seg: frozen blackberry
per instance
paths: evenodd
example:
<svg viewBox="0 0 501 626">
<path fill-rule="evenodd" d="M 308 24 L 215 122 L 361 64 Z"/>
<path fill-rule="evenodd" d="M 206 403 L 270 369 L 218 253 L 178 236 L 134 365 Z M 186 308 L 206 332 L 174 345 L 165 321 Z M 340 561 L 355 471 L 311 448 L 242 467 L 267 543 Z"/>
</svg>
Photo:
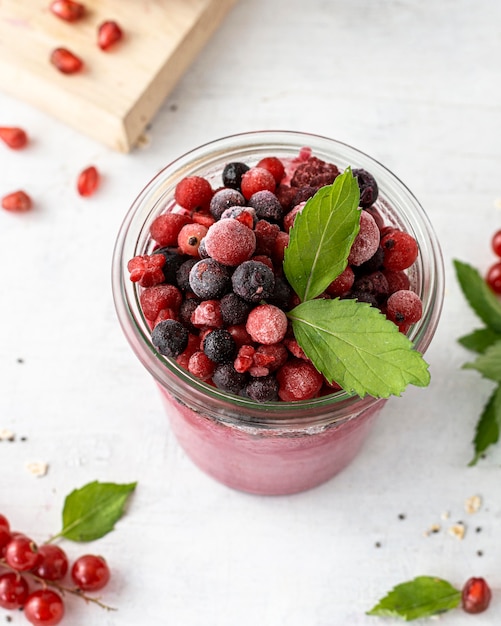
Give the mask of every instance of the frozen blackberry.
<svg viewBox="0 0 501 626">
<path fill-rule="evenodd" d="M 188 344 L 189 332 L 179 321 L 168 319 L 158 323 L 154 328 L 151 336 L 153 344 L 162 355 L 170 357 L 176 357 L 184 351 Z"/>
<path fill-rule="evenodd" d="M 166 247 L 155 249 L 154 254 L 163 254 L 165 258 L 165 263 L 162 269 L 165 277 L 165 282 L 176 285 L 176 273 L 182 263 L 190 257 L 178 253 L 177 248 Z"/>
<path fill-rule="evenodd" d="M 307 185 L 309 186 L 304 186 L 298 189 L 294 197 L 293 203 L 295 206 L 304 202 L 305 202 L 315 195 L 318 189 L 318 187 L 311 186 Z"/>
<path fill-rule="evenodd" d="M 285 279 L 280 276 L 275 276 L 275 284 L 273 292 L 269 298 L 268 297 L 268 302 L 284 310 L 289 310 L 291 305 L 292 289 L 289 284 Z"/>
<path fill-rule="evenodd" d="M 241 181 L 243 174 L 249 170 L 249 166 L 241 162 L 231 162 L 226 165 L 223 171 L 222 178 L 223 186 L 235 189 L 240 189 Z"/>
<path fill-rule="evenodd" d="M 258 261 L 251 260 L 243 263 L 237 267 L 232 276 L 232 281 L 233 291 L 245 300 L 251 302 L 256 303 L 267 299 L 273 295 L 275 284 L 275 279 L 273 271 L 266 265 Z"/>
<path fill-rule="evenodd" d="M 210 359 L 216 363 L 225 363 L 233 360 L 236 353 L 236 345 L 234 340 L 230 333 L 227 330 L 218 328 L 208 333 L 203 340 L 203 351 Z"/>
<path fill-rule="evenodd" d="M 189 273 L 189 284 L 192 291 L 199 297 L 203 299 L 216 299 L 221 297 L 231 289 L 231 275 L 228 268 L 212 258 L 198 260 L 192 267 Z"/>
<path fill-rule="evenodd" d="M 242 324 L 247 320 L 248 313 L 251 309 L 251 305 L 235 293 L 231 292 L 223 296 L 220 301 L 220 308 L 224 326 L 232 326 Z"/>
<path fill-rule="evenodd" d="M 283 208 L 275 194 L 268 190 L 263 190 L 255 193 L 251 196 L 247 204 L 254 209 L 257 217 L 259 218 L 277 222 L 283 217 L 284 212 Z"/>
<path fill-rule="evenodd" d="M 240 207 L 245 205 L 245 198 L 237 189 L 231 188 L 223 188 L 215 193 L 211 200 L 210 207 L 210 212 L 216 220 L 219 220 L 225 210 L 231 207 L 240 206 Z"/>
<path fill-rule="evenodd" d="M 190 291 L 191 289 L 189 276 L 192 268 L 199 260 L 195 258 L 190 258 L 183 262 L 180 266 L 176 273 L 176 282 L 178 287 L 183 291 Z"/>
<path fill-rule="evenodd" d="M 258 402 L 263 402 L 276 401 L 279 399 L 278 394 L 278 383 L 274 375 L 269 375 L 261 377 L 254 378 L 249 382 L 245 388 L 245 395 L 251 399 Z"/>
<path fill-rule="evenodd" d="M 316 157 L 311 157 L 305 162 L 300 164 L 297 168 L 291 180 L 291 187 L 302 187 L 306 186 L 317 187 L 332 184 L 340 172 L 336 165 L 324 161 Z"/>
<path fill-rule="evenodd" d="M 356 177 L 360 190 L 360 200 L 359 205 L 363 208 L 367 208 L 374 204 L 377 199 L 379 191 L 377 183 L 373 176 L 370 173 L 363 169 L 354 168 L 352 171 L 353 176 Z"/>
<path fill-rule="evenodd" d="M 227 392 L 233 393 L 237 395 L 244 389 L 247 381 L 247 377 L 244 373 L 240 373 L 236 371 L 232 363 L 224 363 L 217 366 L 212 377 L 212 382 L 220 389 Z"/>
</svg>

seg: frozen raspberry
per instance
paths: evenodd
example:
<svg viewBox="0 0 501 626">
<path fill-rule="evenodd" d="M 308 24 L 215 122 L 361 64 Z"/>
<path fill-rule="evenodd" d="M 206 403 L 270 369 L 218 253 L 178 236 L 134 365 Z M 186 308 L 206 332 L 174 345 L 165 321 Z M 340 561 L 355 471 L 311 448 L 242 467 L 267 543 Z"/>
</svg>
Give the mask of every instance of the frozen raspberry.
<svg viewBox="0 0 501 626">
<path fill-rule="evenodd" d="M 247 381 L 247 376 L 244 374 L 236 371 L 232 363 L 224 363 L 216 366 L 212 379 L 217 388 L 230 393 L 239 394 L 245 386 Z"/>
<path fill-rule="evenodd" d="M 256 255 L 264 255 L 271 257 L 273 253 L 275 245 L 275 240 L 280 232 L 280 228 L 277 224 L 273 224 L 263 219 L 258 221 L 255 227 L 256 247 Z"/>
<path fill-rule="evenodd" d="M 196 223 L 188 224 L 182 227 L 178 235 L 178 245 L 181 252 L 191 256 L 198 257 L 198 251 L 201 240 L 203 239 L 208 231 L 206 226 Z"/>
<path fill-rule="evenodd" d="M 198 261 L 195 257 L 189 258 L 180 265 L 176 273 L 176 283 L 180 290 L 184 292 L 188 292 L 191 291 L 190 276 L 191 271 L 194 266 Z"/>
<path fill-rule="evenodd" d="M 200 341 L 199 336 L 189 332 L 187 345 L 183 352 L 180 353 L 175 359 L 177 363 L 188 370 L 189 360 L 194 353 L 200 349 Z"/>
<path fill-rule="evenodd" d="M 204 178 L 197 176 L 192 176 L 182 179 L 177 185 L 175 191 L 175 199 L 178 204 L 189 211 L 201 209 L 209 210 L 210 203 L 213 195 L 213 191 L 209 182 Z"/>
<path fill-rule="evenodd" d="M 316 157 L 311 157 L 305 162 L 300 164 L 296 169 L 290 183 L 292 187 L 303 187 L 308 186 L 315 187 L 319 187 L 331 184 L 340 173 L 338 168 L 333 164 L 327 163 Z"/>
<path fill-rule="evenodd" d="M 284 212 L 282 207 L 276 196 L 272 191 L 266 190 L 255 192 L 248 200 L 248 205 L 254 209 L 257 217 L 260 219 L 264 219 L 277 222 L 282 218 Z"/>
<path fill-rule="evenodd" d="M 217 220 L 221 219 L 221 217 L 224 211 L 229 208 L 238 206 L 242 207 L 245 206 L 245 199 L 241 193 L 237 189 L 229 188 L 224 188 L 215 192 L 210 203 L 210 211 L 213 217 Z"/>
<path fill-rule="evenodd" d="M 211 300 L 205 300 L 200 303 L 193 312 L 191 318 L 191 322 L 196 328 L 207 329 L 221 328 L 223 325 L 219 301 L 213 299 Z"/>
<path fill-rule="evenodd" d="M 285 255 L 285 249 L 288 247 L 290 238 L 288 232 L 280 231 L 275 239 L 273 247 L 272 256 L 275 263 L 282 265 Z"/>
<path fill-rule="evenodd" d="M 416 241 L 412 236 L 405 232 L 399 230 L 395 230 L 385 235 L 381 241 L 381 246 L 384 252 L 384 267 L 389 270 L 397 271 L 406 269 L 414 263 L 418 255 L 418 246 Z"/>
<path fill-rule="evenodd" d="M 299 359 L 292 358 L 279 369 L 276 376 L 279 386 L 278 392 L 280 399 L 287 402 L 301 400 L 306 400 L 315 397 L 321 389 L 323 384 L 323 377 L 310 362 Z"/>
<path fill-rule="evenodd" d="M 165 356 L 172 357 L 176 357 L 184 351 L 188 343 L 188 331 L 180 322 L 169 319 L 158 323 L 152 331 L 152 342 L 159 352 Z"/>
<path fill-rule="evenodd" d="M 360 216 L 360 229 L 352 245 L 348 259 L 348 264 L 358 266 L 367 261 L 375 254 L 380 242 L 380 232 L 374 219 L 368 212 L 362 210 Z"/>
<path fill-rule="evenodd" d="M 284 230 L 288 233 L 292 227 L 294 223 L 297 214 L 303 209 L 306 204 L 306 201 L 300 203 L 295 205 L 291 211 L 290 211 L 284 216 L 283 223 Z"/>
<path fill-rule="evenodd" d="M 270 402 L 279 400 L 278 393 L 278 383 L 275 377 L 271 375 L 256 378 L 252 378 L 245 388 L 245 395 L 251 399 L 258 402 Z"/>
<path fill-rule="evenodd" d="M 210 256 L 224 265 L 235 266 L 251 258 L 254 253 L 256 246 L 256 237 L 253 231 L 234 218 L 220 220 L 210 227 L 204 241 L 206 251 Z"/>
<path fill-rule="evenodd" d="M 253 357 L 255 352 L 255 348 L 251 345 L 244 345 L 239 348 L 236 357 L 234 361 L 234 367 L 237 372 L 243 373 L 248 371 L 253 365 Z"/>
<path fill-rule="evenodd" d="M 256 303 L 271 296 L 274 291 L 275 280 L 273 271 L 263 263 L 252 261 L 246 261 L 237 267 L 232 276 L 232 281 L 233 291 L 245 300 L 251 302 Z"/>
<path fill-rule="evenodd" d="M 357 178 L 360 191 L 360 199 L 359 206 L 365 208 L 369 207 L 376 202 L 379 192 L 377 182 L 371 174 L 365 170 L 356 168 L 352 170 L 353 176 Z"/>
<path fill-rule="evenodd" d="M 263 168 L 269 171 L 273 176 L 277 185 L 280 183 L 285 173 L 285 169 L 283 164 L 281 160 L 276 157 L 270 156 L 272 157 L 264 157 L 257 163 L 257 167 Z"/>
<path fill-rule="evenodd" d="M 164 282 L 164 278 L 163 267 L 165 263 L 165 257 L 161 254 L 154 254 L 152 255 L 140 255 L 133 258 L 128 262 L 127 267 L 130 274 L 130 280 L 133 282 L 138 282 L 141 287 L 149 287 Z"/>
<path fill-rule="evenodd" d="M 215 329 L 206 335 L 203 341 L 203 351 L 210 359 L 216 363 L 225 363 L 233 360 L 236 352 L 236 345 L 230 333 L 224 329 Z"/>
<path fill-rule="evenodd" d="M 288 358 L 288 353 L 284 343 L 275 343 L 277 344 L 263 345 L 259 345 L 254 354 L 253 361 L 254 366 L 265 367 L 271 372 L 276 370 L 283 365 L 284 365 Z"/>
<path fill-rule="evenodd" d="M 240 189 L 243 174 L 249 170 L 249 166 L 244 163 L 238 162 L 232 162 L 227 164 L 224 168 L 222 175 L 222 181 L 224 186 L 235 189 Z"/>
<path fill-rule="evenodd" d="M 211 225 L 215 223 L 215 219 L 210 213 L 202 211 L 194 211 L 191 215 L 193 222 L 200 224 L 204 226 L 208 229 Z"/>
<path fill-rule="evenodd" d="M 284 339 L 284 344 L 288 351 L 296 358 L 301 359 L 307 360 L 306 355 L 303 350 L 299 345 L 296 339 L 287 337 L 289 338 Z"/>
<path fill-rule="evenodd" d="M 388 318 L 399 326 L 403 324 L 412 324 L 421 319 L 422 313 L 422 304 L 421 300 L 417 294 L 408 290 L 401 290 L 393 293 L 388 299 L 386 305 L 386 313 Z"/>
<path fill-rule="evenodd" d="M 355 277 L 353 269 L 348 265 L 342 273 L 333 281 L 330 284 L 326 289 L 326 292 L 330 295 L 335 297 L 339 297 L 346 296 L 350 291 L 354 283 Z"/>
<path fill-rule="evenodd" d="M 241 192 L 248 201 L 254 193 L 264 190 L 275 191 L 276 183 L 272 174 L 266 169 L 257 167 L 253 167 L 243 174 L 241 181 Z"/>
<path fill-rule="evenodd" d="M 233 218 L 237 220 L 252 230 L 257 220 L 256 214 L 253 208 L 249 207 L 230 207 L 225 210 L 221 216 L 221 219 Z"/>
<path fill-rule="evenodd" d="M 170 246 L 177 246 L 177 241 L 179 233 L 182 227 L 192 221 L 188 215 L 179 213 L 173 213 L 169 212 L 158 216 L 152 223 L 150 229 L 150 234 L 153 240 L 163 247 Z"/>
<path fill-rule="evenodd" d="M 243 324 L 247 319 L 248 314 L 251 308 L 250 304 L 233 292 L 230 292 L 223 296 L 220 301 L 220 305 L 222 318 L 225 325 L 228 326 Z"/>
<path fill-rule="evenodd" d="M 263 344 L 269 345 L 279 343 L 285 336 L 287 329 L 288 323 L 286 314 L 282 310 L 275 306 L 270 304 L 264 304 L 254 308 L 249 314 L 246 324 L 246 329 L 254 341 Z"/>
<path fill-rule="evenodd" d="M 228 268 L 212 258 L 208 258 L 196 262 L 191 269 L 189 275 L 189 281 L 191 289 L 198 297 L 205 299 L 215 299 L 221 297 L 231 289 L 231 276 Z"/>
<path fill-rule="evenodd" d="M 171 309 L 178 312 L 182 302 L 182 294 L 175 286 L 168 284 L 159 284 L 145 289 L 140 296 L 140 302 L 144 316 L 150 321 L 155 321 L 162 309 Z"/>
<path fill-rule="evenodd" d="M 189 359 L 187 368 L 190 373 L 204 381 L 210 380 L 215 370 L 215 364 L 203 351 L 199 350 L 194 352 Z"/>
</svg>

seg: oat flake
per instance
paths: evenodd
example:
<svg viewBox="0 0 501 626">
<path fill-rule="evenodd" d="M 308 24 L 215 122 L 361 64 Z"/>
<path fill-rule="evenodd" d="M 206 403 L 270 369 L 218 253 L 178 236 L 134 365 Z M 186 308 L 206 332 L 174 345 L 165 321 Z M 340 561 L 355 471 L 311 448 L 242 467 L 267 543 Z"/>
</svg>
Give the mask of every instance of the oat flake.
<svg viewBox="0 0 501 626">
<path fill-rule="evenodd" d="M 33 476 L 38 477 L 42 477 L 46 475 L 48 471 L 48 464 L 43 462 L 30 462 L 26 464 L 26 468 Z"/>
<path fill-rule="evenodd" d="M 460 540 L 464 538 L 466 530 L 465 525 L 461 523 L 459 523 L 451 526 L 448 530 L 449 534 L 450 534 Z"/>
<path fill-rule="evenodd" d="M 7 429 L 0 429 L 0 441 L 14 441 L 15 437 L 15 433 Z"/>
<path fill-rule="evenodd" d="M 476 495 L 474 495 L 467 499 L 464 506 L 465 507 L 465 511 L 470 514 L 476 513 L 480 508 L 482 503 L 481 498 L 480 496 Z"/>
</svg>

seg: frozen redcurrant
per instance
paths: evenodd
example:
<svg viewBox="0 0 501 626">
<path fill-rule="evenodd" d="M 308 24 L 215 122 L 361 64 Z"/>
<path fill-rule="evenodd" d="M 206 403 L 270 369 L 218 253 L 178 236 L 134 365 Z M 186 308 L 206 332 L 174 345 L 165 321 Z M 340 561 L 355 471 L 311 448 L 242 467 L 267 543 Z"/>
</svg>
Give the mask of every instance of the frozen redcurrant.
<svg viewBox="0 0 501 626">
<path fill-rule="evenodd" d="M 93 195 L 99 186 L 100 178 L 99 172 L 95 166 L 89 166 L 82 171 L 79 175 L 77 181 L 77 191 L 81 196 L 86 197 Z"/>
<path fill-rule="evenodd" d="M 472 614 L 481 613 L 487 609 L 491 600 L 491 591 L 485 579 L 472 577 L 465 584 L 462 590 L 462 607 L 465 612 Z"/>
<path fill-rule="evenodd" d="M 73 74 L 79 72 L 83 67 L 83 61 L 71 51 L 65 48 L 60 47 L 53 50 L 50 56 L 50 61 L 61 73 L 68 74 Z"/>
<path fill-rule="evenodd" d="M 110 578 L 110 571 L 106 561 L 103 557 L 89 554 L 79 557 L 74 563 L 71 570 L 71 577 L 79 589 L 86 591 L 94 591 L 99 590 L 106 586 Z"/>
<path fill-rule="evenodd" d="M 73 22 L 83 17 L 85 10 L 84 5 L 73 0 L 55 0 L 49 7 L 52 13 L 64 21 Z"/>
<path fill-rule="evenodd" d="M 24 614 L 27 620 L 34 626 L 55 626 L 60 623 L 64 615 L 64 604 L 62 598 L 55 592 L 49 589 L 42 589 L 34 592 L 29 595 L 24 605 Z"/>
<path fill-rule="evenodd" d="M 15 150 L 20 149 L 25 147 L 28 142 L 28 138 L 26 133 L 23 129 L 16 127 L 0 127 L 0 138 L 6 145 Z"/>
<path fill-rule="evenodd" d="M 117 42 L 121 40 L 123 36 L 122 30 L 116 21 L 109 20 L 102 23 L 98 28 L 98 46 L 103 50 L 107 50 Z"/>
</svg>

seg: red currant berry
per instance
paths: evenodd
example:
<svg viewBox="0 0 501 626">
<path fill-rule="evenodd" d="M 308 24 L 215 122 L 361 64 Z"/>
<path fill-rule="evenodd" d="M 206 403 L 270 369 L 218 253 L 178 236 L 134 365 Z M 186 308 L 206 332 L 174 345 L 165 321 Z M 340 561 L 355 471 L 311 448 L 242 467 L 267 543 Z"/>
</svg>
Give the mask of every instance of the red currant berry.
<svg viewBox="0 0 501 626">
<path fill-rule="evenodd" d="M 25 579 L 20 575 L 13 572 L 9 572 L 0 576 L 0 607 L 10 610 L 18 609 L 24 605 L 29 593 L 29 588 Z"/>
<path fill-rule="evenodd" d="M 268 170 L 273 176 L 278 186 L 285 174 L 285 169 L 283 164 L 281 160 L 276 157 L 265 157 L 258 162 L 256 167 L 259 167 Z"/>
<path fill-rule="evenodd" d="M 1 203 L 4 209 L 10 212 L 16 213 L 20 213 L 29 211 L 32 207 L 32 200 L 30 196 L 20 189 L 19 191 L 13 192 L 3 197 Z"/>
<path fill-rule="evenodd" d="M 279 395 L 280 399 L 286 402 L 309 399 L 315 397 L 319 392 L 323 385 L 323 377 L 310 362 L 301 359 L 291 358 L 278 370 L 276 377 L 279 384 Z"/>
<path fill-rule="evenodd" d="M 114 21 L 106 21 L 100 25 L 98 29 L 98 40 L 97 38 L 98 45 L 103 51 L 107 50 L 117 42 L 121 40 L 123 36 L 122 30 L 118 24 Z"/>
<path fill-rule="evenodd" d="M 68 569 L 68 560 L 65 552 L 58 546 L 50 544 L 40 546 L 38 551 L 40 556 L 40 561 L 34 571 L 36 575 L 45 580 L 53 581 L 60 580 L 65 576 Z"/>
<path fill-rule="evenodd" d="M 177 242 L 181 252 L 198 258 L 198 249 L 201 241 L 205 236 L 207 234 L 208 228 L 198 223 L 194 223 L 190 224 L 187 224 L 182 227 L 179 233 Z"/>
<path fill-rule="evenodd" d="M 384 258 L 383 264 L 386 270 L 398 271 L 406 269 L 414 263 L 418 255 L 418 246 L 416 240 L 409 234 L 400 230 L 395 230 L 387 234 L 381 239 L 381 246 L 384 252 Z"/>
<path fill-rule="evenodd" d="M 87 591 L 95 591 L 101 589 L 106 586 L 110 578 L 110 570 L 104 558 L 100 556 L 92 555 L 83 555 L 76 560 L 73 565 L 71 571 L 71 577 L 78 588 Z"/>
<path fill-rule="evenodd" d="M 487 273 L 486 277 L 486 281 L 490 288 L 497 294 L 501 295 L 501 261 L 491 266 Z"/>
<path fill-rule="evenodd" d="M 241 191 L 246 200 L 249 200 L 253 194 L 263 190 L 275 191 L 276 185 L 275 179 L 273 176 L 268 170 L 261 167 L 255 167 L 251 168 L 243 174 L 241 182 Z"/>
<path fill-rule="evenodd" d="M 24 605 L 24 614 L 28 621 L 35 626 L 54 626 L 60 623 L 64 615 L 64 604 L 62 598 L 55 592 L 49 589 L 41 589 L 30 594 L 27 599 Z"/>
<path fill-rule="evenodd" d="M 26 133 L 23 129 L 15 127 L 0 127 L 0 139 L 3 140 L 6 145 L 15 150 L 24 148 L 28 142 L 28 138 Z"/>
<path fill-rule="evenodd" d="M 40 559 L 37 545 L 29 538 L 23 535 L 17 535 L 7 545 L 5 549 L 5 559 L 8 565 L 17 571 L 28 571 L 34 569 L 37 565 Z"/>
<path fill-rule="evenodd" d="M 421 319 L 422 313 L 422 301 L 416 293 L 409 290 L 400 290 L 393 293 L 387 300 L 387 317 L 398 326 L 405 324 L 412 324 Z"/>
<path fill-rule="evenodd" d="M 65 48 L 60 47 L 53 50 L 50 56 L 50 61 L 52 65 L 62 73 L 67 74 L 73 74 L 79 72 L 83 67 L 83 61 L 73 53 Z"/>
<path fill-rule="evenodd" d="M 6 527 L 2 526 L 0 526 L 0 559 L 4 556 L 7 545 L 8 545 L 12 538 L 10 531 Z"/>
<path fill-rule="evenodd" d="M 462 590 L 462 607 L 465 612 L 472 614 L 481 613 L 487 609 L 491 600 L 491 591 L 486 581 L 482 578 L 471 577 L 465 584 Z"/>
<path fill-rule="evenodd" d="M 55 0 L 49 7 L 52 13 L 64 21 L 73 22 L 83 17 L 85 10 L 84 5 L 73 0 Z"/>
<path fill-rule="evenodd" d="M 497 230 L 499 231 L 496 231 L 491 240 L 491 246 L 494 253 L 499 257 L 501 257 L 501 230 Z"/>
<path fill-rule="evenodd" d="M 99 186 L 100 178 L 99 172 L 95 166 L 91 166 L 84 169 L 79 175 L 77 181 L 77 191 L 81 196 L 86 197 L 93 195 Z"/>
</svg>

